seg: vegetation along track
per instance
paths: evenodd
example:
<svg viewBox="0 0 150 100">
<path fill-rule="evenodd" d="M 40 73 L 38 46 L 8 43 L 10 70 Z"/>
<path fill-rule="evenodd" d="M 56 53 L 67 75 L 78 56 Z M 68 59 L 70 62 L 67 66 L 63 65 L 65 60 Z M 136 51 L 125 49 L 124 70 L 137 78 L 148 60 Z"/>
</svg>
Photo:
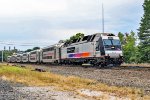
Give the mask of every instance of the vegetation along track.
<svg viewBox="0 0 150 100">
<path fill-rule="evenodd" d="M 150 94 L 150 67 L 131 66 L 111 67 L 107 68 L 103 68 L 99 69 L 90 67 L 86 68 L 78 66 L 69 66 L 61 65 L 63 66 L 46 65 L 33 65 L 25 64 L 25 66 L 30 66 L 30 67 L 43 69 L 49 71 L 53 73 L 59 74 L 67 76 L 79 76 L 79 77 L 91 79 L 96 80 L 100 82 L 105 83 L 112 86 L 124 86 L 136 88 L 140 88 L 144 90 L 144 93 L 149 94 Z"/>
</svg>

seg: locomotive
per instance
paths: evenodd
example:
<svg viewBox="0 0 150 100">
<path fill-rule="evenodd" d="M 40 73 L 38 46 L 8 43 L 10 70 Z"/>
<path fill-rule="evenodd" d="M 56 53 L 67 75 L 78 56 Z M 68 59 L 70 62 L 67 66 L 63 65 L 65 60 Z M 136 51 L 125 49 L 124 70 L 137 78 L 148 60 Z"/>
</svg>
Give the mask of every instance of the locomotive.
<svg viewBox="0 0 150 100">
<path fill-rule="evenodd" d="M 21 54 L 13 55 L 10 57 L 9 58 L 9 62 L 26 63 L 51 63 L 56 64 L 81 65 L 88 64 L 94 66 L 102 67 L 110 65 L 120 65 L 123 61 L 123 54 L 121 44 L 118 36 L 113 35 L 115 34 L 107 33 L 96 33 L 96 34 L 85 36 L 82 38 L 72 40 L 74 41 L 68 42 L 60 42 L 57 44 L 42 48 L 42 49 L 32 51 L 27 53 Z M 13 61 L 11 61 L 11 58 L 13 57 Z M 16 60 L 14 60 L 15 56 L 16 58 Z"/>
</svg>

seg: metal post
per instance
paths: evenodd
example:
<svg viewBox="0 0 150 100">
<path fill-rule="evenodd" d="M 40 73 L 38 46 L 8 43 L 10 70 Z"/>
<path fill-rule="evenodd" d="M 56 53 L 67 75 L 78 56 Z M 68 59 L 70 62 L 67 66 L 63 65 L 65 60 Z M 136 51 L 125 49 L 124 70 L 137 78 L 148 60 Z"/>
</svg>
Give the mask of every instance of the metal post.
<svg viewBox="0 0 150 100">
<path fill-rule="evenodd" d="M 102 28 L 103 34 L 105 29 L 104 24 L 105 24 L 104 21 L 104 7 L 102 2 Z"/>
<path fill-rule="evenodd" d="M 2 51 L 2 64 L 3 62 L 3 49 Z"/>
</svg>

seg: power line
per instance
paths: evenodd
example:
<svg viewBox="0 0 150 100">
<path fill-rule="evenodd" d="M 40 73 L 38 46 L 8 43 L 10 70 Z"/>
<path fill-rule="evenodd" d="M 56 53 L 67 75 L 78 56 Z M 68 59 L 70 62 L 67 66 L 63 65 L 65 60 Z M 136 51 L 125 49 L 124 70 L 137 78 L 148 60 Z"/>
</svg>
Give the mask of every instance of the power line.
<svg viewBox="0 0 150 100">
<path fill-rule="evenodd" d="M 44 44 L 51 44 L 49 43 L 35 43 L 37 44 L 33 43 L 23 43 L 11 42 L 6 42 L 0 41 L 0 44 L 5 45 L 10 45 L 8 46 L 12 45 L 25 46 L 48 46 L 46 45 Z"/>
<path fill-rule="evenodd" d="M 104 18 L 104 6 L 102 2 L 102 30 L 104 34 L 105 28 L 104 23 L 105 25 Z"/>
</svg>

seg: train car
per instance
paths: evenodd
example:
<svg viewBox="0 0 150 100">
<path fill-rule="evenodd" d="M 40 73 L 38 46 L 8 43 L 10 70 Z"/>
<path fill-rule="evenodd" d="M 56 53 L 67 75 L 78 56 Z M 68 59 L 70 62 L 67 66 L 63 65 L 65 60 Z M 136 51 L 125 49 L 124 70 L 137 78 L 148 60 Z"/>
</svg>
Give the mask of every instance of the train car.
<svg viewBox="0 0 150 100">
<path fill-rule="evenodd" d="M 89 35 L 82 38 L 83 39 L 74 40 L 70 43 L 65 43 L 64 46 L 61 47 L 61 62 L 67 64 L 87 64 L 87 63 L 95 66 L 104 66 L 112 64 L 116 64 L 119 65 L 123 62 L 123 58 L 121 44 L 119 38 L 113 34 L 107 33 L 96 33 L 98 34 Z"/>
<path fill-rule="evenodd" d="M 11 57 L 12 56 L 8 56 L 7 59 L 8 64 L 10 62 L 12 61 L 10 61 Z"/>
<path fill-rule="evenodd" d="M 39 50 L 35 50 L 28 53 L 29 54 L 24 53 L 22 56 L 22 60 L 21 61 L 20 55 L 15 55 L 11 56 L 10 61 L 13 62 L 22 62 L 41 63 L 49 63 L 68 64 L 80 64 L 78 65 L 89 64 L 94 66 L 103 67 L 109 65 L 120 65 L 123 61 L 123 56 L 121 44 L 118 36 L 113 35 L 115 34 L 107 33 L 96 33 L 96 34 L 85 36 L 84 37 L 79 39 L 75 39 L 70 42 L 60 42 L 57 44 L 43 48 Z"/>
<path fill-rule="evenodd" d="M 32 63 L 39 63 L 40 61 L 40 50 L 35 50 L 30 52 L 29 53 L 29 62 Z"/>
<path fill-rule="evenodd" d="M 61 56 L 60 52 L 61 54 L 60 49 L 61 45 L 63 45 L 63 43 L 59 43 L 57 44 L 43 48 L 42 49 L 40 53 L 40 62 L 43 63 L 60 63 Z"/>
<path fill-rule="evenodd" d="M 23 53 L 22 56 L 22 62 L 25 63 L 29 62 L 29 53 Z"/>
<path fill-rule="evenodd" d="M 15 54 L 11 56 L 10 59 L 10 63 L 16 63 L 17 61 L 17 55 Z"/>
<path fill-rule="evenodd" d="M 17 63 L 21 63 L 22 61 L 22 54 L 17 54 L 16 58 L 17 60 L 16 61 Z"/>
</svg>

